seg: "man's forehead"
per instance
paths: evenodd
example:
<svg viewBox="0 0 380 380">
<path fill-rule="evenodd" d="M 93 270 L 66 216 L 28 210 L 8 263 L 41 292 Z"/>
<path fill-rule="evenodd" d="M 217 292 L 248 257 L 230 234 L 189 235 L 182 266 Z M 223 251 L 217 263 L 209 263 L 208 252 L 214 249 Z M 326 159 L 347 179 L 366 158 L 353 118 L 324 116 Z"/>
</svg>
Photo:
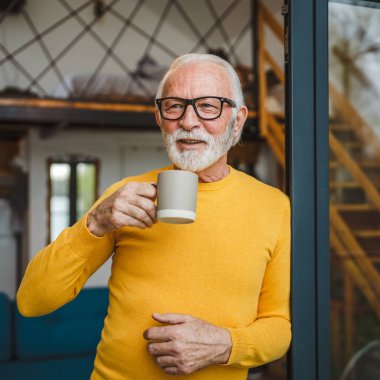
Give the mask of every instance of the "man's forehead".
<svg viewBox="0 0 380 380">
<path fill-rule="evenodd" d="M 214 76 L 219 79 L 224 78 L 228 79 L 228 74 L 226 69 L 220 65 L 212 62 L 191 62 L 180 66 L 174 69 L 168 79 L 175 79 L 187 77 L 210 76 L 210 77 Z"/>
<path fill-rule="evenodd" d="M 163 92 L 166 93 L 172 90 L 193 88 L 201 90 L 209 88 L 215 92 L 215 90 L 222 91 L 224 92 L 230 90 L 230 79 L 227 70 L 223 67 L 217 64 L 208 62 L 192 62 L 176 68 L 171 73 L 166 80 Z"/>
</svg>

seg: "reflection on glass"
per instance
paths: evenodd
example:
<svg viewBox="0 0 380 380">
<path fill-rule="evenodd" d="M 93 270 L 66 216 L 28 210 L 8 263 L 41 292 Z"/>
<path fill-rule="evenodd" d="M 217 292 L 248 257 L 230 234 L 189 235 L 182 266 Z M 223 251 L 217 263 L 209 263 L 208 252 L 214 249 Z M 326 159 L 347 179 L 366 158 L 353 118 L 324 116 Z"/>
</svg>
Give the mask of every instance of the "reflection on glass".
<svg viewBox="0 0 380 380">
<path fill-rule="evenodd" d="M 380 380 L 380 192 L 380 9 L 330 2 L 329 7 L 329 40 L 330 116 L 330 171 L 331 277 L 332 379 L 347 380 Z"/>
<path fill-rule="evenodd" d="M 50 167 L 51 195 L 50 202 L 50 240 L 53 241 L 65 227 L 69 226 L 70 212 L 69 181 L 70 183 L 70 165 L 65 163 L 52 163 Z"/>
<path fill-rule="evenodd" d="M 96 168 L 94 163 L 79 163 L 77 166 L 77 189 L 76 212 L 77 220 L 91 207 L 95 200 L 96 176 Z"/>
</svg>

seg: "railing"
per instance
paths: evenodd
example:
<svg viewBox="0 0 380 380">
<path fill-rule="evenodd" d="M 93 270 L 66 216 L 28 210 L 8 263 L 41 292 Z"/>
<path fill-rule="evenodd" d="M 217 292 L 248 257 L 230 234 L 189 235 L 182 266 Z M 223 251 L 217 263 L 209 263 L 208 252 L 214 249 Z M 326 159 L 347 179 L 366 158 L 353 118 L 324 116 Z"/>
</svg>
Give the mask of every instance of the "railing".
<svg viewBox="0 0 380 380">
<path fill-rule="evenodd" d="M 341 115 L 345 115 L 345 120 L 361 139 L 364 145 L 370 146 L 374 146 L 373 153 L 373 158 L 380 160 L 380 144 L 379 137 L 375 133 L 371 127 L 363 118 L 357 111 L 353 105 L 337 90 L 335 86 L 330 83 L 329 86 L 329 95 L 335 108 Z"/>
<path fill-rule="evenodd" d="M 281 166 L 284 171 L 285 169 L 285 135 L 283 129 L 284 125 L 278 122 L 274 116 L 269 113 L 268 112 L 266 116 L 267 122 L 267 129 L 266 138 L 277 160 Z"/>
<path fill-rule="evenodd" d="M 330 234 L 330 242 L 334 250 L 341 260 L 341 263 L 345 270 L 351 275 L 354 282 L 362 292 L 370 305 L 380 319 L 380 289 L 378 285 L 380 282 L 379 274 L 375 268 L 371 259 L 367 257 L 366 253 L 358 243 L 352 232 L 340 216 L 333 204 L 330 204 L 330 217 L 331 221 Z"/>
<path fill-rule="evenodd" d="M 275 123 L 275 119 L 269 121 L 269 114 L 266 108 L 267 90 L 267 83 L 265 70 L 267 65 L 271 67 L 281 83 L 285 83 L 285 76 L 283 70 L 276 62 L 270 52 L 266 49 L 265 42 L 265 28 L 267 25 L 280 42 L 283 43 L 283 39 L 284 33 L 283 28 L 274 17 L 261 2 L 259 2 L 258 11 L 258 65 L 259 87 L 259 112 L 258 116 L 260 128 L 260 132 L 264 137 L 268 137 L 268 127 L 272 126 L 275 130 L 279 128 Z M 281 162 L 285 160 L 280 158 Z M 273 151 L 277 151 L 275 147 Z"/>
<path fill-rule="evenodd" d="M 330 147 L 338 159 L 344 166 L 352 176 L 364 190 L 368 197 L 373 203 L 373 204 L 380 212 L 380 195 L 377 189 L 373 183 L 363 171 L 358 164 L 354 161 L 346 150 L 340 142 L 335 138 L 330 131 L 329 136 Z"/>
</svg>

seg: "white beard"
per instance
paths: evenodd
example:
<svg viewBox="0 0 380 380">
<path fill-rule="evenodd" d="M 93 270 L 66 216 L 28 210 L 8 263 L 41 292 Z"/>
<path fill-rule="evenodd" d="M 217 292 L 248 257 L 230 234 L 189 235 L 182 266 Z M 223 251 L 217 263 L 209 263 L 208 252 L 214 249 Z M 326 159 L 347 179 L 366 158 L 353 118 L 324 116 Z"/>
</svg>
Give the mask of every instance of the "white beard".
<svg viewBox="0 0 380 380">
<path fill-rule="evenodd" d="M 233 117 L 228 124 L 226 130 L 223 135 L 214 137 L 206 132 L 204 132 L 197 130 L 188 131 L 181 129 L 179 129 L 170 134 L 165 133 L 162 128 L 162 133 L 164 142 L 169 158 L 174 165 L 182 170 L 194 172 L 198 172 L 212 165 L 221 157 L 229 151 L 233 143 L 233 128 L 235 119 Z M 179 151 L 175 142 L 182 139 L 189 139 L 200 140 L 206 143 L 206 147 L 200 152 L 193 150 L 189 150 Z"/>
</svg>

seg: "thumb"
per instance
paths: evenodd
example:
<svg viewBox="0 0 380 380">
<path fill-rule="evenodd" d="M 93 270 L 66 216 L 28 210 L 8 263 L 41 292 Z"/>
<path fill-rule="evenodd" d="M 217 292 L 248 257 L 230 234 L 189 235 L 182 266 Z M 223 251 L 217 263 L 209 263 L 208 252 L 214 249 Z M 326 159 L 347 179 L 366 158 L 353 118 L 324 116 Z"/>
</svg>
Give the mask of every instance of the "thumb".
<svg viewBox="0 0 380 380">
<path fill-rule="evenodd" d="M 189 315 L 183 314 L 168 313 L 164 314 L 153 313 L 152 316 L 153 319 L 161 323 L 168 324 L 179 324 L 187 322 L 193 321 L 195 318 Z"/>
</svg>

